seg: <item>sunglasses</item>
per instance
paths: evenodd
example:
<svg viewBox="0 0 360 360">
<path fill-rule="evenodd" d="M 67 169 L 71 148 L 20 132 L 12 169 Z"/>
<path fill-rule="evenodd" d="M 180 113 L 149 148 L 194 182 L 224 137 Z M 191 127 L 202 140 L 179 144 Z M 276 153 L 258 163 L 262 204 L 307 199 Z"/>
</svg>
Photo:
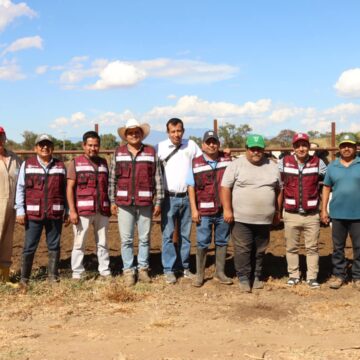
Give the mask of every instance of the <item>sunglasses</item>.
<svg viewBox="0 0 360 360">
<path fill-rule="evenodd" d="M 49 148 L 53 146 L 54 145 L 50 142 L 46 141 L 42 142 L 41 142 L 36 145 L 40 147 L 40 148 L 44 148 L 45 146 Z"/>
</svg>

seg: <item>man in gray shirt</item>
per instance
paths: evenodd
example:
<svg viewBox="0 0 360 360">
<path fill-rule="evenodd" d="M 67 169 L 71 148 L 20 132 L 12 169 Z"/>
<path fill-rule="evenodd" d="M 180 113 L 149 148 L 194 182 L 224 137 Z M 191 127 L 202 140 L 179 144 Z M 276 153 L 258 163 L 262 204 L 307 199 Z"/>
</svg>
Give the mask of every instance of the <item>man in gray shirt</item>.
<svg viewBox="0 0 360 360">
<path fill-rule="evenodd" d="M 249 135 L 246 140 L 246 154 L 232 162 L 226 169 L 222 180 L 221 199 L 224 211 L 224 221 L 230 223 L 234 222 L 231 233 L 235 249 L 234 258 L 235 267 L 239 282 L 241 292 L 251 292 L 251 281 L 253 289 L 260 289 L 264 287 L 261 279 L 263 258 L 269 241 L 271 223 L 277 224 L 280 218 L 279 205 L 281 201 L 280 190 L 280 174 L 276 163 L 268 159 L 264 155 L 265 144 L 264 139 L 261 135 Z"/>
</svg>

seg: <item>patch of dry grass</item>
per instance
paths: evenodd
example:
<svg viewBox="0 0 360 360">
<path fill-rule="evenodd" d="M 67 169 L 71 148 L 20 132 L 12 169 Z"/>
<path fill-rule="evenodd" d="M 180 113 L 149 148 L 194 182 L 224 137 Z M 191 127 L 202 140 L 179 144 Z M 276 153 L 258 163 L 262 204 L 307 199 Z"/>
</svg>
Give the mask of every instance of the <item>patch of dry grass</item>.
<svg viewBox="0 0 360 360">
<path fill-rule="evenodd" d="M 34 313 L 52 313 L 53 316 L 62 317 L 84 314 L 105 303 L 126 304 L 138 302 L 147 298 L 150 293 L 150 288 L 139 284 L 132 288 L 126 288 L 123 283 L 122 279 L 113 279 L 110 281 L 98 281 L 93 279 L 84 281 L 76 281 L 64 278 L 60 283 L 52 284 L 45 281 L 32 281 L 25 294 L 18 289 L 13 289 L 0 285 L 0 291 L 2 302 L 2 319 L 10 319 L 15 318 L 22 321 L 31 318 Z"/>
</svg>

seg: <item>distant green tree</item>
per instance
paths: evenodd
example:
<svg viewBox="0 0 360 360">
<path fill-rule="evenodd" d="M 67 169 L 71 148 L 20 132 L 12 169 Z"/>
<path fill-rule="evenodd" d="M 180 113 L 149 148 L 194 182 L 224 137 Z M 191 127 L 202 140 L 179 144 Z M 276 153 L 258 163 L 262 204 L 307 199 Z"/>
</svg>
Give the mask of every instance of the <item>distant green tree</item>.
<svg viewBox="0 0 360 360">
<path fill-rule="evenodd" d="M 38 134 L 34 133 L 30 131 L 23 131 L 25 132 L 21 135 L 24 139 L 24 141 L 22 143 L 22 148 L 25 150 L 33 150 L 33 149 L 35 145 L 35 141 Z"/>
<path fill-rule="evenodd" d="M 315 139 L 320 137 L 320 132 L 315 130 L 313 131 L 309 130 L 311 131 L 308 131 L 308 133 L 309 137 Z"/>
<path fill-rule="evenodd" d="M 21 145 L 18 143 L 10 139 L 7 139 L 5 147 L 10 150 L 17 150 L 21 149 Z"/>
<path fill-rule="evenodd" d="M 189 137 L 189 139 L 193 140 L 201 149 L 202 139 L 200 137 L 192 136 Z"/>
<path fill-rule="evenodd" d="M 220 139 L 222 147 L 235 148 L 245 147 L 245 140 L 248 133 L 252 131 L 251 127 L 246 124 L 241 125 L 237 127 L 233 124 L 225 123 L 225 125 L 220 126 L 218 130 L 218 135 Z"/>
<path fill-rule="evenodd" d="M 283 129 L 285 130 L 281 130 L 277 136 L 271 139 L 272 143 L 277 143 L 282 147 L 291 147 L 292 143 L 292 139 L 294 135 L 296 132 L 292 130 L 288 129 Z"/>
<path fill-rule="evenodd" d="M 103 149 L 107 149 L 109 150 L 114 149 L 117 147 L 118 143 L 116 136 L 112 134 L 104 134 L 100 136 L 101 142 L 101 148 Z"/>
</svg>

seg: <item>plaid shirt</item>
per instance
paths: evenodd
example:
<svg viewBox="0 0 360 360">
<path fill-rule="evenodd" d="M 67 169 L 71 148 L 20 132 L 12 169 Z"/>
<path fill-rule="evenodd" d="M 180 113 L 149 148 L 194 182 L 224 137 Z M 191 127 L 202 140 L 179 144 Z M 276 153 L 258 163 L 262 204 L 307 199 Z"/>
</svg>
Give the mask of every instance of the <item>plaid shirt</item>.
<svg viewBox="0 0 360 360">
<path fill-rule="evenodd" d="M 155 197 L 154 195 L 155 202 L 155 206 L 161 206 L 161 203 L 164 198 L 164 193 L 163 178 L 161 168 L 160 161 L 157 155 L 155 153 L 155 164 L 156 168 L 155 173 Z M 109 189 L 108 193 L 111 204 L 115 204 L 115 198 L 117 181 L 116 176 L 116 149 L 111 160 L 109 176 Z M 130 153 L 132 159 L 135 157 Z M 141 147 L 140 151 L 143 149 Z"/>
</svg>

